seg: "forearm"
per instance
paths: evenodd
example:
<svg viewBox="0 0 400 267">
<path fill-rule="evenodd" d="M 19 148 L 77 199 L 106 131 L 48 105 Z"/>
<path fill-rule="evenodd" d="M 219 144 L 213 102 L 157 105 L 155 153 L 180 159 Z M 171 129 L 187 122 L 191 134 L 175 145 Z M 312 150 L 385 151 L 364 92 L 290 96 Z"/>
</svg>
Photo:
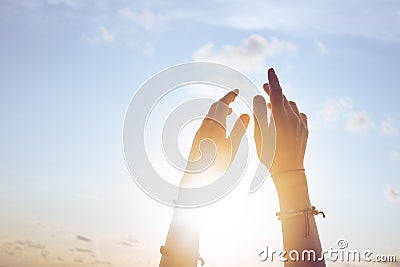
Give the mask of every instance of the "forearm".
<svg viewBox="0 0 400 267">
<path fill-rule="evenodd" d="M 297 266 L 325 266 L 325 262 L 317 259 L 321 259 L 321 251 L 322 251 L 317 228 L 314 216 L 310 213 L 293 216 L 285 216 L 281 219 L 284 247 L 284 251 L 288 254 L 284 255 L 287 260 L 285 263 L 285 267 Z M 281 212 L 296 211 L 304 210 L 311 207 L 311 203 L 309 198 L 307 182 L 304 172 L 287 173 L 284 177 L 279 177 L 279 184 L 276 184 L 278 193 Z"/>
<path fill-rule="evenodd" d="M 199 246 L 200 224 L 199 216 L 191 210 L 175 209 L 165 244 L 162 250 L 162 257 L 160 263 L 160 267 L 192 267 L 197 266 L 198 252 Z"/>
<path fill-rule="evenodd" d="M 165 244 L 161 249 L 162 257 L 160 263 L 160 267 L 193 267 L 197 266 L 199 246 L 199 241 L 201 222 L 200 214 L 198 209 L 194 209 L 174 208 L 174 211 Z M 182 179 L 181 184 L 187 183 L 189 179 L 186 175 Z"/>
</svg>

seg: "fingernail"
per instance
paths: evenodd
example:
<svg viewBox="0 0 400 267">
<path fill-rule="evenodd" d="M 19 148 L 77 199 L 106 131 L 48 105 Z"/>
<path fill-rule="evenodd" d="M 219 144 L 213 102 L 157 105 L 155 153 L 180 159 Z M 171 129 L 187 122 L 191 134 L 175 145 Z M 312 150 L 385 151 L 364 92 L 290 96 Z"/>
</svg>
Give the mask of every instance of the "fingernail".
<svg viewBox="0 0 400 267">
<path fill-rule="evenodd" d="M 236 93 L 237 96 L 239 93 L 239 89 L 235 89 L 232 91 Z"/>
</svg>

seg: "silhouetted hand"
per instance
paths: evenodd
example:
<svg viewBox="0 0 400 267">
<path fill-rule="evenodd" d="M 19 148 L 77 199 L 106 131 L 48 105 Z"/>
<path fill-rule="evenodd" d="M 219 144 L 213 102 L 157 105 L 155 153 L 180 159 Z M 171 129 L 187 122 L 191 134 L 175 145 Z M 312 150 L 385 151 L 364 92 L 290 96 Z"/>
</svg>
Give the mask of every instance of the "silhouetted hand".
<svg viewBox="0 0 400 267">
<path fill-rule="evenodd" d="M 235 156 L 243 136 L 247 128 L 249 121 L 249 116 L 243 113 L 236 122 L 229 136 L 227 138 L 226 122 L 226 118 L 233 111 L 228 105 L 233 102 L 240 91 L 235 89 L 224 96 L 218 101 L 212 104 L 205 119 L 203 121 L 195 136 L 190 153 L 187 167 L 186 174 L 200 175 L 204 178 L 202 184 L 206 179 L 209 183 L 211 180 L 215 180 L 226 171 Z M 198 183 L 193 185 L 198 186 Z"/>
<path fill-rule="evenodd" d="M 264 84 L 263 88 L 270 97 L 270 102 L 268 105 L 272 112 L 272 120 L 275 124 L 276 130 L 276 144 L 274 156 L 271 167 L 267 156 L 270 149 L 268 146 L 271 142 L 271 130 L 274 127 L 268 126 L 267 117 L 267 106 L 264 98 L 259 95 L 254 98 L 255 128 L 254 134 L 255 138 L 258 156 L 260 160 L 266 167 L 270 168 L 270 172 L 274 180 L 275 184 L 279 183 L 278 179 L 280 176 L 276 174 L 292 170 L 303 169 L 304 167 L 303 163 L 306 147 L 308 135 L 307 122 L 307 118 L 304 113 L 300 113 L 296 103 L 292 101 L 288 101 L 283 93 L 277 76 L 272 68 L 268 70 L 268 77 L 269 83 Z"/>
</svg>

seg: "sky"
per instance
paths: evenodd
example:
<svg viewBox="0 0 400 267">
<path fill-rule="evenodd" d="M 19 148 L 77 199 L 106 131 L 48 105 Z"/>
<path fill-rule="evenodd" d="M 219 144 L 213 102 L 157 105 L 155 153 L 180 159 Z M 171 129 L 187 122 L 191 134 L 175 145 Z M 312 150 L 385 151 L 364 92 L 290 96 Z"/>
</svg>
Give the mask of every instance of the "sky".
<svg viewBox="0 0 400 267">
<path fill-rule="evenodd" d="M 345 239 L 351 249 L 368 249 L 378 254 L 400 255 L 400 109 L 399 105 L 400 31 L 400 4 L 396 1 L 289 1 L 155 1 L 1 0 L 0 5 L 0 230 L 0 266 L 14 267 L 23 266 L 158 266 L 159 248 L 165 240 L 173 210 L 150 198 L 138 188 L 127 170 L 123 154 L 122 135 L 125 112 L 134 93 L 148 78 L 170 66 L 190 61 L 209 61 L 225 64 L 244 73 L 260 88 L 266 80 L 266 69 L 274 66 L 288 98 L 294 100 L 309 119 L 310 133 L 305 162 L 312 204 L 326 213 L 327 219 L 316 218 L 323 247 L 335 247 L 338 239 Z M 279 207 L 275 190 L 269 178 L 255 194 L 247 194 L 252 177 L 244 177 L 240 184 L 224 199 L 208 207 L 200 242 L 200 252 L 208 266 L 276 266 L 280 264 L 260 262 L 257 254 L 266 247 L 282 249 L 280 222 L 274 216 Z M 329 266 L 352 266 L 358 263 L 329 263 Z M 388 264 L 365 264 L 362 266 L 396 266 Z M 218 97 L 218 93 L 208 91 L 205 95 Z M 248 139 L 253 135 L 250 123 Z"/>
</svg>

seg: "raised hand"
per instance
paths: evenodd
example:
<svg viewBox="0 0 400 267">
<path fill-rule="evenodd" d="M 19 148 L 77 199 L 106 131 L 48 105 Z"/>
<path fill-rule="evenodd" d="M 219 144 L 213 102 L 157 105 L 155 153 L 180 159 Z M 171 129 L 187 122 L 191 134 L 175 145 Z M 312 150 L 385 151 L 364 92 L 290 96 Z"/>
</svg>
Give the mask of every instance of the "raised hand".
<svg viewBox="0 0 400 267">
<path fill-rule="evenodd" d="M 303 161 L 308 137 L 307 118 L 304 113 L 300 113 L 296 103 L 292 101 L 288 101 L 283 93 L 277 76 L 272 68 L 268 70 L 268 77 L 269 83 L 264 84 L 263 88 L 270 97 L 270 103 L 267 105 L 264 98 L 259 95 L 254 97 L 255 129 L 254 133 L 258 156 L 260 160 L 266 167 L 270 167 L 270 173 L 276 183 L 281 173 L 289 172 L 297 170 L 301 170 L 304 168 Z M 272 163 L 269 162 L 268 153 L 272 148 L 267 146 L 271 144 L 271 140 L 267 139 L 271 137 L 271 131 L 272 127 L 268 126 L 267 119 L 267 106 L 272 110 L 272 120 L 275 124 L 276 133 L 275 138 L 276 139 L 275 152 Z"/>
<path fill-rule="evenodd" d="M 189 159 L 186 170 L 187 175 L 195 176 L 199 175 L 202 176 L 201 181 L 190 179 L 183 180 L 183 182 L 187 181 L 185 185 L 198 186 L 207 182 L 216 180 L 220 175 L 224 173 L 231 163 L 235 156 L 243 136 L 247 128 L 249 121 L 249 117 L 246 113 L 241 115 L 236 122 L 229 136 L 227 136 L 226 123 L 227 116 L 233 111 L 229 106 L 235 99 L 239 92 L 236 88 L 224 96 L 218 101 L 212 104 L 207 115 L 203 121 L 195 136 L 189 156 Z"/>
</svg>

